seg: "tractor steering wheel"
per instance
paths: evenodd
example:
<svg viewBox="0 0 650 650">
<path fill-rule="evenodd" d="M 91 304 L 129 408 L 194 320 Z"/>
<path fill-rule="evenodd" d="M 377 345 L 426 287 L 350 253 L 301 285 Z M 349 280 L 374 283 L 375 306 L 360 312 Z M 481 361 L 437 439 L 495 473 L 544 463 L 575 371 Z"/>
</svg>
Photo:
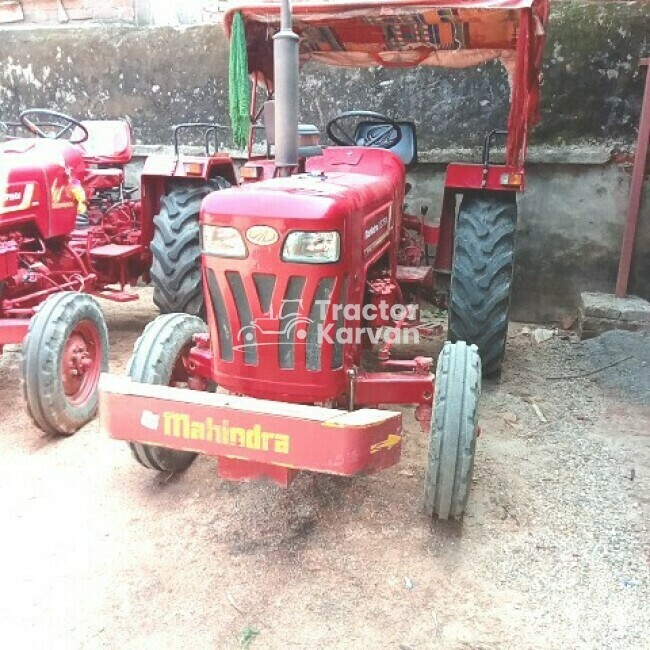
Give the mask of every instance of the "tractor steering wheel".
<svg viewBox="0 0 650 650">
<path fill-rule="evenodd" d="M 22 112 L 19 117 L 20 122 L 27 130 L 41 138 L 56 139 L 61 139 L 67 132 L 68 136 L 68 141 L 72 144 L 79 144 L 88 140 L 89 134 L 85 126 L 77 120 L 65 114 L 47 109 L 29 109 Z M 73 139 L 70 136 L 74 129 L 78 129 L 82 132 L 79 136 Z M 59 130 L 52 133 L 43 130 L 43 127 L 52 127 Z M 42 121 L 37 117 L 47 117 L 48 121 Z"/>
<path fill-rule="evenodd" d="M 328 137 L 336 144 L 340 146 L 359 146 L 391 149 L 401 141 L 403 136 L 400 126 L 396 121 L 382 114 L 372 111 L 349 111 L 341 113 L 328 122 L 326 129 Z M 366 133 L 363 142 L 358 142 L 341 126 L 340 122 L 353 118 L 359 118 L 379 123 L 375 127 L 371 127 Z"/>
</svg>

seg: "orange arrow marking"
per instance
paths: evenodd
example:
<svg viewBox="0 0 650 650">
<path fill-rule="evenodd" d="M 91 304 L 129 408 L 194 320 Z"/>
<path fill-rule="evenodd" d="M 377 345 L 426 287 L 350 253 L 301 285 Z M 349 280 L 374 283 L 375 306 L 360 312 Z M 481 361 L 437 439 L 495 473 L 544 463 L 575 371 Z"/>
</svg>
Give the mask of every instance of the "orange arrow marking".
<svg viewBox="0 0 650 650">
<path fill-rule="evenodd" d="M 387 439 L 378 443 L 373 444 L 370 449 L 371 454 L 377 453 L 383 449 L 390 449 L 397 445 L 401 440 L 401 436 L 393 434 L 390 434 Z"/>
</svg>

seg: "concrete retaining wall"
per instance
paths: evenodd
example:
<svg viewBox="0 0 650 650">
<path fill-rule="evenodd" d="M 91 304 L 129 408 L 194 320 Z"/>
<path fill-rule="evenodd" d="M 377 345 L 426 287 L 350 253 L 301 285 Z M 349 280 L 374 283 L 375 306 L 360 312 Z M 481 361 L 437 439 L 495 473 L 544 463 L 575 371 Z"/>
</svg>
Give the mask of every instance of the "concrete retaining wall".
<svg viewBox="0 0 650 650">
<path fill-rule="evenodd" d="M 79 115 L 105 117 L 128 115 L 132 120 L 139 142 L 151 144 L 167 141 L 171 124 L 189 119 L 216 120 L 227 125 L 227 43 L 220 24 L 182 28 L 115 25 L 66 26 L 54 28 L 0 28 L 0 114 L 12 117 L 27 106 L 43 105 Z M 637 71 L 637 60 L 647 54 L 650 29 L 650 5 L 646 2 L 605 2 L 555 1 L 549 31 L 542 102 L 543 121 L 533 135 L 533 143 L 563 145 L 591 141 L 629 144 L 633 139 L 642 97 L 642 80 Z M 407 70 L 344 70 L 307 64 L 303 71 L 302 113 L 304 120 L 322 124 L 336 111 L 362 107 L 417 120 L 421 150 L 478 145 L 487 130 L 504 126 L 507 113 L 508 91 L 505 72 L 497 62 L 466 70 L 415 69 Z"/>
<path fill-rule="evenodd" d="M 567 316 L 575 316 L 581 290 L 613 292 L 615 283 L 630 181 L 629 171 L 614 163 L 596 164 L 574 164 L 543 162 L 532 162 L 527 169 L 527 189 L 518 202 L 519 215 L 513 308 L 514 318 L 534 321 L 561 320 Z M 650 182 L 645 186 L 644 207 L 640 219 L 629 292 L 650 299 Z M 425 164 L 412 174 L 413 190 L 408 199 L 410 211 L 418 213 L 421 204 L 430 204 L 430 215 L 437 216 L 441 205 L 445 165 Z"/>
<path fill-rule="evenodd" d="M 563 151 L 533 150 L 527 173 L 528 188 L 519 200 L 516 266 L 512 313 L 516 320 L 543 322 L 563 320 L 567 317 L 576 317 L 581 291 L 614 292 L 630 179 L 628 166 L 607 162 L 607 157 L 601 149 L 585 148 L 585 159 L 593 162 L 569 163 L 549 162 Z M 407 199 L 409 211 L 419 215 L 421 205 L 430 207 L 427 218 L 438 219 L 442 198 L 446 163 L 423 163 L 408 175 L 413 187 Z M 650 300 L 650 181 L 645 189 L 630 284 L 630 292 Z M 139 147 L 138 155 L 129 170 L 128 181 L 136 184 L 144 158 L 156 147 Z"/>
</svg>

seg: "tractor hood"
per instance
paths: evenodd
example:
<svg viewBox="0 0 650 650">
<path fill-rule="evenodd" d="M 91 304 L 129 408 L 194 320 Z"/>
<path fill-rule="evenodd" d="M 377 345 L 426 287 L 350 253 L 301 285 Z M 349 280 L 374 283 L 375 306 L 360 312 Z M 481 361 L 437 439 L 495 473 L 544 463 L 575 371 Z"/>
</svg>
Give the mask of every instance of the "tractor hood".
<svg viewBox="0 0 650 650">
<path fill-rule="evenodd" d="M 81 153 L 67 142 L 47 139 L 26 138 L 11 140 L 0 145 L 0 230 L 9 230 L 20 225 L 33 223 L 43 238 L 57 237 L 73 230 L 76 211 L 76 204 L 70 184 L 72 176 L 80 179 L 83 174 L 84 162 Z"/>
<path fill-rule="evenodd" d="M 330 332 L 343 327 L 343 319 L 333 307 L 361 300 L 363 269 L 397 248 L 406 169 L 399 158 L 385 149 L 327 148 L 322 156 L 309 159 L 307 173 L 269 180 L 211 193 L 203 202 L 201 213 L 203 240 L 203 283 L 207 315 L 214 346 L 212 376 L 218 385 L 232 392 L 298 403 L 333 400 L 344 393 L 349 380 L 343 362 L 345 342 L 339 339 L 318 338 L 321 327 Z M 326 241 L 336 242 L 320 260 L 309 253 Z M 225 232 L 225 241 L 241 241 L 241 246 L 221 248 L 215 231 Z M 291 243 L 302 239 L 313 242 L 302 248 Z"/>
<path fill-rule="evenodd" d="M 37 138 L 22 138 L 0 143 L 0 180 L 6 178 L 7 174 L 27 170 L 32 170 L 36 173 L 47 167 L 58 167 L 69 170 L 75 177 L 82 177 L 85 166 L 82 154 L 77 148 L 63 140 L 52 140 Z"/>
<path fill-rule="evenodd" d="M 404 186 L 405 169 L 401 160 L 389 151 L 356 147 L 333 147 L 325 150 L 323 156 L 308 159 L 307 172 L 284 178 L 275 178 L 210 194 L 204 201 L 201 214 L 203 223 L 225 225 L 235 224 L 242 229 L 265 222 L 282 232 L 297 228 L 309 230 L 340 230 L 345 220 L 369 212 L 389 202 Z"/>
</svg>

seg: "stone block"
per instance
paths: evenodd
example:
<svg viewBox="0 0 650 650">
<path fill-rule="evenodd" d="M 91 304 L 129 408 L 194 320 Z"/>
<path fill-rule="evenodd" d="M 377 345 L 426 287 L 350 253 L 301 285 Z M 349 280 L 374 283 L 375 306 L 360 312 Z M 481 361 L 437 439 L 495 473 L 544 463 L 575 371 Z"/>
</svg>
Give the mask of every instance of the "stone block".
<svg viewBox="0 0 650 650">
<path fill-rule="evenodd" d="M 617 319 L 620 315 L 620 311 L 617 307 L 617 302 L 614 296 L 610 294 L 599 293 L 595 292 L 582 292 L 580 298 L 580 310 L 588 314 L 593 317 L 598 317 L 612 319 Z"/>
<path fill-rule="evenodd" d="M 650 331 L 650 302 L 634 296 L 623 298 L 618 298 L 611 294 L 584 292 L 581 296 L 578 314 L 578 334 L 583 339 L 590 338 L 606 331 L 617 329 L 633 331 Z"/>
</svg>

